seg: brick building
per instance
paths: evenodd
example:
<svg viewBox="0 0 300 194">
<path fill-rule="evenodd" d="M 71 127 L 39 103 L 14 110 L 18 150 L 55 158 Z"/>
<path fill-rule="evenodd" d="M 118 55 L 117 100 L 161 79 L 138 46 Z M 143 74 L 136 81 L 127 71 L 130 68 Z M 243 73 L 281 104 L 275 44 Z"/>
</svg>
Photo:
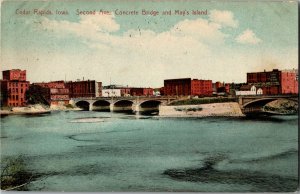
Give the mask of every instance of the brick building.
<svg viewBox="0 0 300 194">
<path fill-rule="evenodd" d="M 222 83 L 218 81 L 219 82 L 216 82 L 212 84 L 213 90 L 213 94 L 221 94 L 219 93 L 225 94 L 229 94 L 230 92 L 230 84 L 228 83 L 223 83 L 225 82 Z"/>
<path fill-rule="evenodd" d="M 191 95 L 194 96 L 211 96 L 212 94 L 212 80 L 203 80 L 193 79 L 191 82 Z"/>
<path fill-rule="evenodd" d="M 13 69 L 11 70 L 7 70 L 2 72 L 3 78 L 4 79 L 0 81 L 1 83 L 1 106 L 10 106 L 14 107 L 19 106 L 24 106 L 26 105 L 25 92 L 28 90 L 29 86 L 29 81 L 26 81 L 26 70 L 23 71 L 19 69 Z"/>
<path fill-rule="evenodd" d="M 133 96 L 152 96 L 154 95 L 154 91 L 153 88 L 130 88 L 130 95 Z"/>
<path fill-rule="evenodd" d="M 96 82 L 96 97 L 101 97 L 102 95 L 102 82 Z"/>
<path fill-rule="evenodd" d="M 298 70 L 282 70 L 281 73 L 281 94 L 298 94 Z"/>
<path fill-rule="evenodd" d="M 66 86 L 65 82 L 61 80 L 62 81 L 55 81 L 44 83 L 46 82 L 37 83 L 33 83 L 33 85 L 37 85 L 42 87 L 44 88 L 48 88 L 50 91 L 50 97 L 51 105 L 64 105 L 68 104 L 70 99 L 69 94 L 69 90 Z"/>
<path fill-rule="evenodd" d="M 191 78 L 184 78 L 180 79 L 172 79 L 164 80 L 164 95 L 169 96 L 186 96 L 191 95 Z"/>
<path fill-rule="evenodd" d="M 23 71 L 19 69 L 13 69 L 11 70 L 7 70 L 2 72 L 3 78 L 3 80 L 18 81 L 26 81 L 26 70 L 23 70 Z"/>
<path fill-rule="evenodd" d="M 73 82 L 73 81 L 66 82 L 66 88 L 70 89 L 69 90 L 70 98 L 87 97 L 95 97 L 102 96 L 102 84 L 101 82 L 97 82 L 94 80 L 85 80 L 81 81 L 77 81 Z"/>
<path fill-rule="evenodd" d="M 263 92 L 263 94 L 267 95 L 288 94 L 298 94 L 298 70 L 283 70 L 281 71 L 277 69 L 273 69 L 272 71 L 256 72 L 247 73 L 247 84 L 262 88 Z"/>
<path fill-rule="evenodd" d="M 184 78 L 180 79 L 174 79 L 164 80 L 164 95 L 171 96 L 190 96 L 188 95 L 195 96 L 211 96 L 212 94 L 212 81 L 210 80 L 202 80 L 187 78 Z"/>
</svg>

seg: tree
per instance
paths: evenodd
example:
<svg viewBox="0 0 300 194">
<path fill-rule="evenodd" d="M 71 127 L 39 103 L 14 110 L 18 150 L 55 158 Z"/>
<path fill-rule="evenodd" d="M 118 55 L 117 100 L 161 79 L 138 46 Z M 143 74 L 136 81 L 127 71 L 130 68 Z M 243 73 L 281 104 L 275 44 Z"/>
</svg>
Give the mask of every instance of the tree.
<svg viewBox="0 0 300 194">
<path fill-rule="evenodd" d="M 30 85 L 28 90 L 26 91 L 25 96 L 26 100 L 28 104 L 39 104 L 50 105 L 50 90 L 49 88 L 45 88 L 37 85 Z"/>
</svg>

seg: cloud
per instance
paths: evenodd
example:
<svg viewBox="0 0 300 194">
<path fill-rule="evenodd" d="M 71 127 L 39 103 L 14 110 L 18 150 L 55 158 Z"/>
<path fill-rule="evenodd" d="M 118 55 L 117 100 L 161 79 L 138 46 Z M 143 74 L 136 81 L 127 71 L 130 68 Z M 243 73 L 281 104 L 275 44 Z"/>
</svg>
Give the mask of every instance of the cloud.
<svg viewBox="0 0 300 194">
<path fill-rule="evenodd" d="M 212 10 L 209 15 L 209 20 L 215 23 L 225 26 L 236 28 L 238 27 L 238 21 L 234 19 L 234 14 L 232 12 L 224 10 L 225 11 L 217 10 Z"/>
<path fill-rule="evenodd" d="M 258 38 L 252 30 L 248 29 L 246 30 L 236 38 L 236 40 L 238 43 L 245 44 L 257 44 L 261 42 L 261 39 Z"/>
<path fill-rule="evenodd" d="M 72 22 L 65 20 L 58 21 L 56 20 L 52 20 L 45 18 L 42 20 L 40 28 L 46 31 L 50 31 L 55 33 L 60 36 L 72 34 L 80 38 L 85 42 L 88 40 L 93 40 L 98 39 L 100 42 L 101 40 L 105 42 L 109 41 L 109 33 L 117 31 L 120 29 L 120 25 L 114 20 L 114 15 L 107 15 L 102 17 L 98 17 L 93 15 L 87 15 L 85 16 L 80 16 L 79 22 Z"/>
<path fill-rule="evenodd" d="M 167 30 L 161 32 L 157 32 L 149 29 L 130 29 L 121 33 L 121 27 L 116 21 L 113 15 L 108 15 L 99 17 L 95 16 L 90 16 L 80 17 L 78 22 L 74 22 L 63 20 L 58 21 L 45 18 L 42 21 L 40 27 L 46 34 L 50 34 L 54 41 L 68 37 L 74 38 L 83 44 L 69 50 L 81 49 L 81 51 L 88 50 L 85 52 L 78 52 L 74 57 L 74 51 L 71 53 L 66 52 L 56 53 L 52 55 L 45 55 L 39 62 L 35 62 L 35 66 L 43 67 L 46 62 L 50 72 L 54 72 L 52 77 L 64 77 L 64 73 L 54 69 L 60 69 L 61 63 L 58 62 L 60 58 L 64 58 L 64 72 L 70 72 L 67 77 L 74 80 L 84 75 L 86 78 L 99 80 L 108 85 L 110 76 L 113 83 L 135 86 L 157 87 L 162 86 L 164 79 L 186 77 L 205 79 L 211 79 L 215 81 L 234 81 L 231 75 L 236 75 L 234 79 L 244 80 L 245 76 L 241 73 L 246 66 L 249 70 L 254 64 L 258 64 L 256 55 L 246 57 L 238 51 L 226 46 L 224 41 L 232 37 L 223 31 L 224 28 L 238 26 L 238 21 L 234 19 L 232 12 L 214 10 L 211 14 L 209 19 L 197 18 L 199 19 L 187 19 L 179 21 Z M 86 49 L 87 46 L 92 49 Z"/>
<path fill-rule="evenodd" d="M 167 31 L 159 33 L 150 30 L 140 29 L 131 29 L 123 33 L 123 35 L 112 35 L 111 32 L 115 32 L 120 29 L 120 25 L 115 20 L 113 15 L 108 15 L 99 17 L 92 15 L 88 15 L 80 18 L 79 22 L 75 22 L 50 20 L 46 18 L 42 21 L 42 29 L 59 34 L 59 36 L 72 34 L 78 37 L 82 38 L 83 42 L 95 46 L 98 44 L 100 48 L 104 45 L 109 46 L 119 46 L 126 47 L 126 45 L 131 48 L 136 45 L 136 48 L 145 47 L 149 48 L 148 44 L 152 45 L 154 40 L 155 45 L 161 44 L 161 41 L 171 44 L 178 44 L 183 40 L 189 42 L 188 40 L 201 44 L 222 44 L 227 36 L 221 31 L 222 25 L 200 18 L 195 20 L 184 20 L 179 22 Z M 162 37 L 168 39 L 164 41 Z"/>
<path fill-rule="evenodd" d="M 215 42 L 219 43 L 223 42 L 223 41 L 226 36 L 222 31 L 221 33 L 221 25 L 220 25 L 216 23 L 210 22 L 207 20 L 199 18 L 200 19 L 192 20 L 187 20 L 181 21 L 175 25 L 172 29 L 170 29 L 171 34 L 175 36 L 187 37 L 192 37 L 200 41 L 206 42 L 207 43 L 211 43 Z"/>
</svg>

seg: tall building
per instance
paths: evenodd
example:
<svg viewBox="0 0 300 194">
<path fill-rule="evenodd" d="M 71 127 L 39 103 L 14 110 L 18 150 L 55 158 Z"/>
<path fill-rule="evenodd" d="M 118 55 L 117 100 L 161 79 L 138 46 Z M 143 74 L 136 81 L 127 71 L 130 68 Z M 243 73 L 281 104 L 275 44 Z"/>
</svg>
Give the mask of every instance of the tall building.
<svg viewBox="0 0 300 194">
<path fill-rule="evenodd" d="M 282 70 L 274 69 L 271 71 L 255 72 L 247 73 L 247 84 L 262 88 L 263 92 L 264 95 L 268 95 L 287 94 L 298 94 L 298 70 Z"/>
<path fill-rule="evenodd" d="M 1 106 L 10 106 L 14 107 L 19 106 L 24 106 L 26 105 L 25 92 L 28 90 L 29 86 L 29 81 L 26 81 L 26 70 L 14 69 L 10 70 L 2 71 L 3 79 L 4 80 L 0 80 L 1 84 L 1 93 L 0 97 L 1 101 Z"/>
<path fill-rule="evenodd" d="M 94 80 L 85 80 L 81 81 L 77 81 L 73 82 L 73 81 L 66 82 L 66 86 L 69 90 L 70 96 L 70 98 L 87 97 L 96 97 L 96 95 L 101 96 L 102 96 L 102 84 L 101 82 L 97 82 Z"/>
<path fill-rule="evenodd" d="M 179 79 L 172 79 L 164 80 L 164 95 L 169 96 L 186 96 L 191 95 L 191 78 L 183 78 Z"/>
<path fill-rule="evenodd" d="M 211 96 L 212 94 L 212 81 L 210 80 L 202 80 L 187 78 L 184 78 L 180 79 L 172 79 L 164 80 L 164 95 L 171 96 L 190 96 L 188 95 L 195 96 Z"/>
<path fill-rule="evenodd" d="M 193 79 L 191 82 L 191 95 L 194 96 L 211 96 L 212 94 L 212 80 L 203 80 Z"/>
</svg>

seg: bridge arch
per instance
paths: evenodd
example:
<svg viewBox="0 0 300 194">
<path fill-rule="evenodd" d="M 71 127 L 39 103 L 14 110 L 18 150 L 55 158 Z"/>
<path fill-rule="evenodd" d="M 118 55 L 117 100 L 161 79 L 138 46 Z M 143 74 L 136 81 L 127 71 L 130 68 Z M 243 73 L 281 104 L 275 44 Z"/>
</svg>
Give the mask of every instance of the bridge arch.
<svg viewBox="0 0 300 194">
<path fill-rule="evenodd" d="M 84 100 L 79 100 L 81 101 L 76 102 L 75 105 L 85 111 L 88 111 L 89 109 L 90 103 L 89 102 Z"/>
<path fill-rule="evenodd" d="M 121 100 L 117 101 L 113 103 L 113 107 L 112 110 L 116 112 L 127 112 L 131 111 L 129 112 L 133 111 L 133 108 L 132 107 L 134 103 L 132 102 L 134 101 L 128 100 Z"/>
<path fill-rule="evenodd" d="M 142 114 L 158 114 L 159 112 L 159 107 L 162 103 L 161 101 L 157 100 L 147 100 L 139 104 L 139 112 Z"/>
<path fill-rule="evenodd" d="M 278 99 L 276 98 L 263 98 L 261 99 L 257 99 L 244 104 L 243 107 L 244 108 L 258 107 L 262 107 L 269 103 L 273 101 L 279 100 L 279 97 Z"/>
<path fill-rule="evenodd" d="M 110 105 L 111 103 L 109 101 L 105 100 L 96 100 L 92 105 L 92 110 L 97 111 L 110 111 Z"/>
<path fill-rule="evenodd" d="M 148 100 L 146 101 L 145 101 L 141 103 L 140 102 L 140 106 L 141 108 L 158 107 L 162 102 L 158 100 Z"/>
<path fill-rule="evenodd" d="M 285 98 L 264 98 L 260 99 L 254 100 L 244 104 L 242 110 L 244 114 L 248 115 L 259 114 L 264 113 L 262 114 L 271 113 L 265 110 L 264 111 L 264 106 L 271 102 L 284 99 Z M 292 99 L 285 99 L 289 101 L 295 101 Z"/>
</svg>

